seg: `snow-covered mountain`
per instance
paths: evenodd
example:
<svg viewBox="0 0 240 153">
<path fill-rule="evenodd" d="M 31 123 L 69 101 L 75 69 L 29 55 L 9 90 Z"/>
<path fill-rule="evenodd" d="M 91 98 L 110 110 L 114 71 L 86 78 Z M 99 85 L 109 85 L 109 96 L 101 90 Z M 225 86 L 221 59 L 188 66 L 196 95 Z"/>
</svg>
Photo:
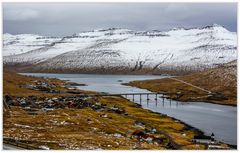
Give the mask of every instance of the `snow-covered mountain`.
<svg viewBox="0 0 240 153">
<path fill-rule="evenodd" d="M 201 28 L 194 28 L 188 29 L 180 28 L 176 28 L 169 31 L 135 31 L 127 29 L 112 28 L 110 29 L 101 29 L 75 34 L 71 36 L 61 37 L 49 37 L 27 34 L 16 35 L 4 34 L 3 39 L 3 54 L 4 64 L 11 65 L 30 65 L 32 71 L 63 72 L 85 72 L 108 73 L 149 72 L 167 70 L 198 70 L 213 67 L 217 65 L 229 62 L 237 59 L 237 34 L 229 31 L 220 25 L 214 25 Z"/>
</svg>

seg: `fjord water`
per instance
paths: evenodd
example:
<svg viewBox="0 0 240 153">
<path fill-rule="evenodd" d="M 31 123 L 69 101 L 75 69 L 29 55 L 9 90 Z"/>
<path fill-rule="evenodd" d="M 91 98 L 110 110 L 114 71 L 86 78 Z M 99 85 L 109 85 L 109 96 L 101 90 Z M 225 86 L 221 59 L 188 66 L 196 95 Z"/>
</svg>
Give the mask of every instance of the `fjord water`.
<svg viewBox="0 0 240 153">
<path fill-rule="evenodd" d="M 134 96 L 134 102 L 141 104 L 143 108 L 153 110 L 151 111 L 162 113 L 180 120 L 194 127 L 199 129 L 205 133 L 205 134 L 209 135 L 213 132 L 215 135 L 216 139 L 233 145 L 237 145 L 237 107 L 220 105 L 201 102 L 182 102 L 171 100 L 167 100 L 163 101 L 160 97 L 156 102 L 155 95 L 149 95 L 150 100 L 148 102 L 146 97 L 142 96 L 142 101 L 140 102 L 139 96 Z M 55 78 L 83 84 L 85 84 L 88 86 L 78 86 L 79 89 L 110 93 L 146 93 L 151 91 L 134 87 L 120 85 L 124 83 L 135 80 L 146 80 L 163 78 L 167 76 L 140 75 L 114 75 L 74 74 L 58 74 L 36 73 L 22 73 L 26 75 Z M 131 102 L 133 99 L 132 95 L 127 97 Z"/>
</svg>

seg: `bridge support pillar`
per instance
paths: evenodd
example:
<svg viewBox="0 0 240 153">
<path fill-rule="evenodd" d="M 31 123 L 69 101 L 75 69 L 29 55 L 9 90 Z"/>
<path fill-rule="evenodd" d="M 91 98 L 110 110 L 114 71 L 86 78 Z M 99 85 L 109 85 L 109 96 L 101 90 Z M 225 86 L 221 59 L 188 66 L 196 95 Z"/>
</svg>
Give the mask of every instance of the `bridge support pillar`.
<svg viewBox="0 0 240 153">
<path fill-rule="evenodd" d="M 162 104 L 164 108 L 164 97 L 163 95 Z"/>
</svg>

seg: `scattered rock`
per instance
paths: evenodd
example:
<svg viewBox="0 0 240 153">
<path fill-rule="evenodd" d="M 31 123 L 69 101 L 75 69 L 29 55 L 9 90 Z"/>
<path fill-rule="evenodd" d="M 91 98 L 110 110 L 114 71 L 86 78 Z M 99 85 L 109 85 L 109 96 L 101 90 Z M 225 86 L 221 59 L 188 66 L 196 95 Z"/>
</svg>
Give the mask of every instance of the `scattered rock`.
<svg viewBox="0 0 240 153">
<path fill-rule="evenodd" d="M 113 112 L 119 114 L 124 114 L 125 112 L 126 111 L 121 108 L 115 105 L 114 106 L 110 108 L 110 112 Z"/>
<path fill-rule="evenodd" d="M 54 101 L 57 101 L 59 99 L 55 97 L 51 99 Z"/>
<path fill-rule="evenodd" d="M 154 138 L 153 141 L 155 145 L 158 145 L 163 143 L 165 139 L 166 141 L 166 138 L 165 138 Z"/>
<path fill-rule="evenodd" d="M 95 128 L 91 128 L 95 131 L 97 131 L 97 128 L 93 127 Z"/>
<path fill-rule="evenodd" d="M 99 103 L 96 103 L 92 105 L 91 108 L 96 111 L 99 111 L 103 109 L 105 107 L 101 105 L 103 104 Z"/>
<path fill-rule="evenodd" d="M 116 133 L 112 136 L 119 138 L 123 137 L 121 134 L 117 133 Z"/>
<path fill-rule="evenodd" d="M 154 127 L 151 131 L 152 134 L 155 134 L 157 131 Z"/>
<path fill-rule="evenodd" d="M 139 139 L 143 137 L 145 134 L 145 132 L 143 131 L 137 130 L 133 132 L 132 135 L 134 137 Z"/>
<path fill-rule="evenodd" d="M 14 124 L 14 126 L 24 128 L 32 128 L 28 125 L 24 125 L 18 124 Z"/>
<path fill-rule="evenodd" d="M 50 150 L 50 148 L 46 146 L 42 146 L 44 145 L 38 147 L 41 149 L 46 150 Z"/>
<path fill-rule="evenodd" d="M 51 99 L 46 102 L 50 103 L 53 103 L 53 101 Z"/>
<path fill-rule="evenodd" d="M 135 127 L 136 127 L 140 128 L 145 129 L 145 124 L 144 123 L 139 121 L 135 121 Z"/>
<path fill-rule="evenodd" d="M 148 137 L 144 140 L 151 144 L 153 143 L 153 137 Z"/>
<path fill-rule="evenodd" d="M 108 115 L 106 114 L 101 114 L 100 117 L 104 118 L 108 118 Z"/>
</svg>

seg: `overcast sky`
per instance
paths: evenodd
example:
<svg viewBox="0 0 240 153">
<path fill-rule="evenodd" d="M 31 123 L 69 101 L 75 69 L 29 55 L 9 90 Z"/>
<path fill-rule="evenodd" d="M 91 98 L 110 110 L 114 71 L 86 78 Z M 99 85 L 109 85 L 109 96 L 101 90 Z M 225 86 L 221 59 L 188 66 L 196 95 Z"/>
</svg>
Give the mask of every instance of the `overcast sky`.
<svg viewBox="0 0 240 153">
<path fill-rule="evenodd" d="M 223 26 L 232 31 L 237 31 L 237 3 L 3 3 L 3 32 L 13 34 L 30 33 L 49 36 L 62 36 L 89 30 L 113 27 L 126 28 L 134 30 L 167 30 L 176 27 L 184 27 L 188 28 L 193 27 L 202 27 L 207 25 L 211 25 L 215 23 Z"/>
</svg>

